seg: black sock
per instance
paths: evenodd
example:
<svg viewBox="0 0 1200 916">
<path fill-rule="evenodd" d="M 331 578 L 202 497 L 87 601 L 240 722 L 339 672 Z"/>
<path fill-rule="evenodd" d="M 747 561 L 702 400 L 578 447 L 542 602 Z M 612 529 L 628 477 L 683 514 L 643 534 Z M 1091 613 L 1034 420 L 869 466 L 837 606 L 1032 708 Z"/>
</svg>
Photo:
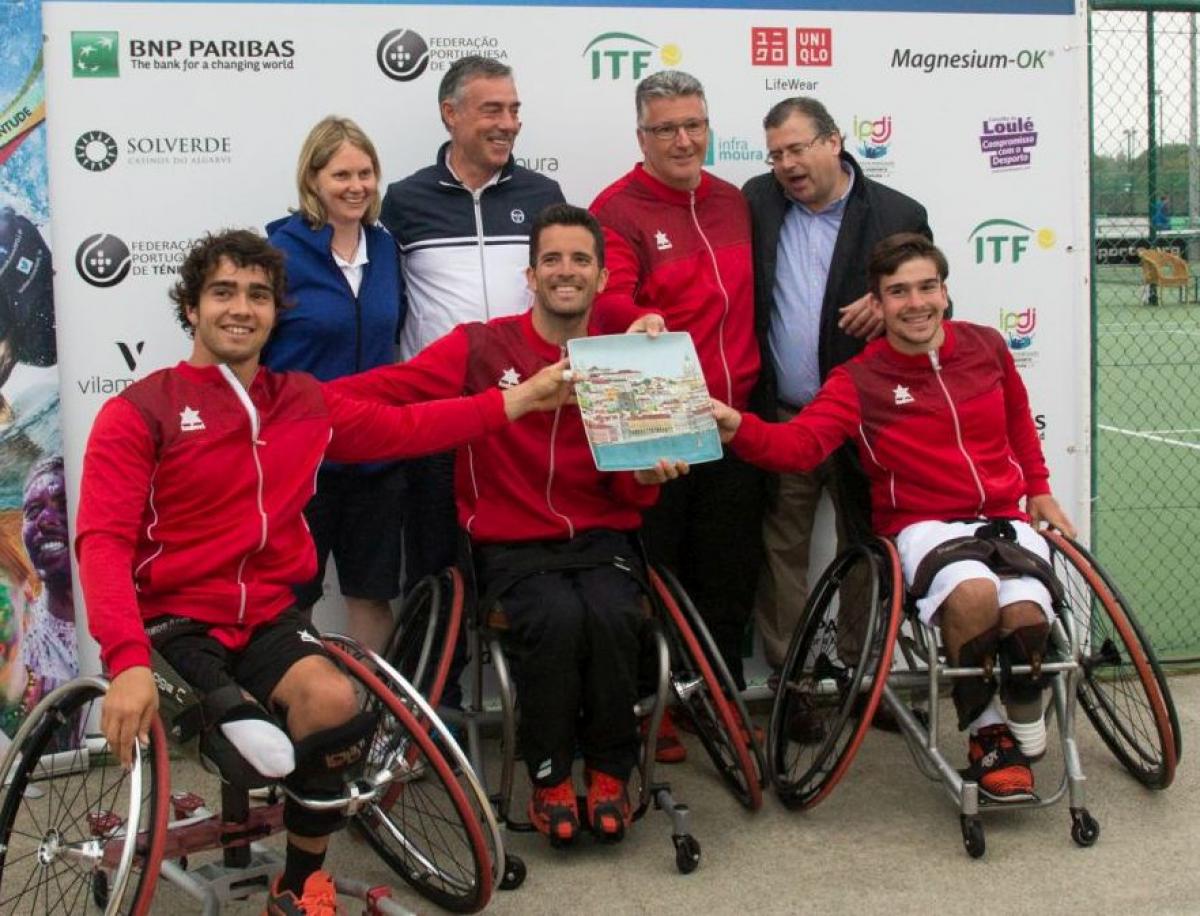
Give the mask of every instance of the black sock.
<svg viewBox="0 0 1200 916">
<path fill-rule="evenodd" d="M 298 897 L 302 895 L 304 884 L 308 877 L 322 867 L 325 859 L 326 852 L 315 853 L 306 851 L 288 842 L 286 849 L 285 867 L 279 883 L 279 890 L 284 891 L 290 891 Z"/>
</svg>

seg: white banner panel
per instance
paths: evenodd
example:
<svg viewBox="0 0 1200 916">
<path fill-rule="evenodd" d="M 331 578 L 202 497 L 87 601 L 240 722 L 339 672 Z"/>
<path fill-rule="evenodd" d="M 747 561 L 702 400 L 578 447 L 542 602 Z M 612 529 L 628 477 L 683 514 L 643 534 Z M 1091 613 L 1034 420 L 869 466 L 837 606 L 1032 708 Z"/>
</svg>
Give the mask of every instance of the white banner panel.
<svg viewBox="0 0 1200 916">
<path fill-rule="evenodd" d="M 947 253 L 955 315 L 1003 329 L 1026 378 L 1060 499 L 1086 532 L 1089 460 L 1086 13 L 1069 0 L 809 3 L 806 9 L 753 9 L 644 4 L 630 7 L 223 3 L 105 3 L 49 0 L 45 15 L 53 233 L 61 253 L 56 281 L 68 470 L 73 493 L 88 424 L 105 397 L 146 372 L 186 356 L 190 345 L 174 320 L 165 294 L 180 251 L 205 229 L 262 225 L 297 203 L 293 175 L 300 144 L 312 124 L 330 112 L 354 117 L 379 146 L 386 183 L 428 164 L 446 136 L 437 114 L 436 87 L 450 61 L 468 52 L 491 55 L 515 67 L 524 124 L 516 149 L 521 162 L 560 181 L 568 200 L 583 205 L 638 159 L 633 99 L 637 79 L 668 66 L 692 72 L 706 85 L 712 122 L 711 171 L 738 184 L 764 170 L 761 119 L 772 104 L 791 95 L 815 95 L 833 112 L 865 172 L 925 203 L 937 241 Z"/>
</svg>

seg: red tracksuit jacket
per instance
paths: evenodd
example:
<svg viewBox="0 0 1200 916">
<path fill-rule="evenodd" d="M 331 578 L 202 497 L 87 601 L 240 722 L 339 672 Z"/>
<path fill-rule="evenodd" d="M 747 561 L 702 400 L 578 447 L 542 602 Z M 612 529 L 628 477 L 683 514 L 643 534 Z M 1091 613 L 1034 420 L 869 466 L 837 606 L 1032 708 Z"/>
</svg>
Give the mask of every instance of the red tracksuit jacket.
<svg viewBox="0 0 1200 916">
<path fill-rule="evenodd" d="M 142 621 L 170 613 L 215 624 L 213 634 L 232 650 L 243 646 L 254 628 L 293 604 L 292 586 L 316 575 L 315 550 L 301 511 L 314 493 L 316 471 L 322 460 L 359 461 L 399 458 L 442 450 L 507 425 L 502 396 L 496 389 L 475 398 L 399 409 L 357 402 L 329 391 L 309 375 L 259 370 L 247 392 L 226 366 L 196 367 L 184 363 L 149 375 L 104 404 L 93 425 L 86 449 L 75 542 L 90 628 L 109 674 L 149 662 L 149 645 Z"/>
<path fill-rule="evenodd" d="M 1028 394 L 1001 335 L 996 330 L 965 322 L 945 321 L 945 341 L 938 351 L 913 356 L 899 353 L 882 338 L 874 340 L 858 356 L 834 370 L 811 403 L 787 424 L 770 424 L 746 412 L 732 446 L 740 456 L 771 471 L 811 471 L 846 439 L 855 439 L 870 484 L 874 528 L 889 536 L 918 521 L 987 518 L 1027 519 L 1019 504 L 1021 498 L 1049 493 L 1049 475 L 1029 407 Z"/>
<path fill-rule="evenodd" d="M 599 194 L 590 208 L 604 229 L 609 280 L 594 306 L 603 333 L 620 333 L 647 310 L 664 316 L 668 330 L 691 332 L 710 394 L 739 409 L 744 409 L 759 373 L 760 357 L 755 334 L 750 220 L 746 202 L 737 188 L 703 171 L 698 188 L 687 193 L 670 187 L 649 175 L 640 164 Z"/>
<path fill-rule="evenodd" d="M 596 470 L 577 405 L 565 405 L 556 411 L 529 413 L 500 431 L 473 441 L 457 450 L 455 486 L 459 523 L 476 542 L 507 543 L 535 540 L 563 540 L 594 528 L 631 531 L 641 527 L 641 511 L 655 502 L 659 487 L 638 485 L 631 472 L 606 473 Z M 403 364 L 379 368 L 330 383 L 336 391 L 357 398 L 399 403 L 483 392 L 518 383 L 566 355 L 561 348 L 544 340 L 533 328 L 531 311 L 520 315 L 461 325 Z"/>
</svg>

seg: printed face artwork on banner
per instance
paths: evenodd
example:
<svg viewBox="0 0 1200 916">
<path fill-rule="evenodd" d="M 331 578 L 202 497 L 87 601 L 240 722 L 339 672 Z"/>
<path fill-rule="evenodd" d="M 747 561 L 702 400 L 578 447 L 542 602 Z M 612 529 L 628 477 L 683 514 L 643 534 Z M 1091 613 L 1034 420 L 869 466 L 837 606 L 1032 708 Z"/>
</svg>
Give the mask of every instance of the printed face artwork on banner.
<svg viewBox="0 0 1200 916">
<path fill-rule="evenodd" d="M 70 542 L 60 427 L 52 259 L 48 241 L 49 221 L 44 114 L 40 4 L 20 3 L 0 6 L 0 32 L 5 35 L 6 54 L 0 59 L 0 751 L 33 705 L 49 691 L 76 676 L 79 670 L 70 564 Z"/>
</svg>

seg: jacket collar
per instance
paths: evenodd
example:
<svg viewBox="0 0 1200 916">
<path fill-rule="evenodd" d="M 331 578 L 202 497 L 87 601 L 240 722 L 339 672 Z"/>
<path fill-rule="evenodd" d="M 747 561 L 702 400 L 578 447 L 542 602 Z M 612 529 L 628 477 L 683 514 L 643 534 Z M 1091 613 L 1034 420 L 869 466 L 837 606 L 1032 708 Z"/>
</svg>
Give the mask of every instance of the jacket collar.
<svg viewBox="0 0 1200 916">
<path fill-rule="evenodd" d="M 648 190 L 655 196 L 668 203 L 679 205 L 688 205 L 693 194 L 696 200 L 700 201 L 707 197 L 713 186 L 713 177 L 706 171 L 702 169 L 699 184 L 692 192 L 679 190 L 660 181 L 645 170 L 643 163 L 637 163 L 631 173 L 632 180 Z"/>
<path fill-rule="evenodd" d="M 457 178 L 451 169 L 448 161 L 448 157 L 451 141 L 445 141 L 438 150 L 436 166 L 438 182 L 445 185 L 450 185 L 464 190 L 468 190 L 464 184 Z M 484 187 L 485 189 L 493 184 L 498 184 L 510 180 L 515 166 L 515 158 L 510 154 L 497 179 Z"/>
<path fill-rule="evenodd" d="M 880 356 L 897 365 L 916 367 L 925 367 L 929 365 L 929 353 L 908 354 L 898 351 L 890 344 L 884 335 L 870 342 L 864 350 L 864 357 Z M 943 319 L 944 341 L 937 351 L 941 362 L 952 356 L 956 349 L 956 341 L 955 322 L 949 319 Z"/>
<path fill-rule="evenodd" d="M 522 330 L 530 346 L 538 356 L 550 362 L 557 362 L 561 357 L 561 349 L 558 345 L 545 340 L 538 332 L 532 322 L 533 309 L 529 308 L 520 318 Z M 593 336 L 602 333 L 596 322 L 595 307 L 589 317 L 588 336 Z"/>
</svg>

